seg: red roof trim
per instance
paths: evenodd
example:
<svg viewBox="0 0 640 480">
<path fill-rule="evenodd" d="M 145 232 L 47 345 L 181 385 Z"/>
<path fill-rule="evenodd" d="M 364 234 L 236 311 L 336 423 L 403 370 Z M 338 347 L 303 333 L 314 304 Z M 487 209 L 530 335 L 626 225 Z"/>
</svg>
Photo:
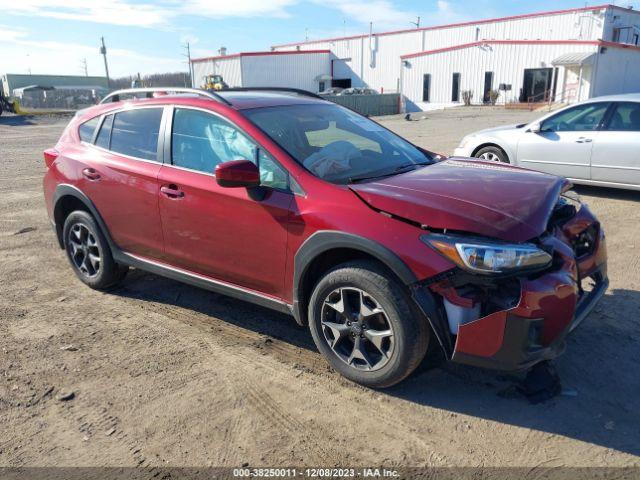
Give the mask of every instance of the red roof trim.
<svg viewBox="0 0 640 480">
<path fill-rule="evenodd" d="M 489 19 L 436 26 L 424 27 L 417 29 L 407 29 L 383 32 L 372 34 L 375 36 L 382 36 L 419 31 L 426 31 L 476 25 L 521 19 L 532 18 L 551 15 L 556 15 L 594 10 L 601 10 L 607 8 L 612 8 L 625 11 L 630 9 L 622 7 L 608 4 L 594 6 L 533 13 Z M 361 38 L 365 38 L 369 36 L 368 34 L 362 34 L 350 36 L 338 37 L 275 45 L 271 48 L 279 48 L 318 43 Z"/>
<path fill-rule="evenodd" d="M 624 44 L 606 41 L 598 41 L 599 45 L 605 47 L 615 48 L 622 49 L 629 49 L 635 51 L 640 51 L 640 46 L 637 46 L 628 44 Z"/>
<path fill-rule="evenodd" d="M 636 51 L 640 51 L 640 47 L 636 46 L 604 41 L 572 40 L 488 40 L 464 44 L 438 49 L 402 55 L 400 58 L 404 60 L 417 57 L 442 53 L 490 44 L 517 45 L 579 45 L 600 46 L 613 48 L 628 49 Z"/>
<path fill-rule="evenodd" d="M 304 54 L 314 54 L 331 53 L 331 51 L 327 49 L 322 50 L 301 50 L 279 51 L 257 52 L 243 52 L 239 53 L 220 56 L 204 57 L 191 59 L 192 63 L 206 61 L 211 61 L 234 58 L 252 56 L 264 56 L 281 55 Z"/>
</svg>

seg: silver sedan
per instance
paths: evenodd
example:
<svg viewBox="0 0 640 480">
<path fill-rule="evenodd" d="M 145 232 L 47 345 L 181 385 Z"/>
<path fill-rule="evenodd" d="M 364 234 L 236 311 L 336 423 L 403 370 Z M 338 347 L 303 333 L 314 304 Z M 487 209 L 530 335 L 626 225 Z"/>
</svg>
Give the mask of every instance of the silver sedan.
<svg viewBox="0 0 640 480">
<path fill-rule="evenodd" d="M 477 132 L 465 137 L 455 152 L 456 156 L 481 158 L 503 162 L 568 178 L 574 183 L 640 190 L 640 93 L 595 98 L 549 114 L 530 124 L 495 128 Z"/>
</svg>

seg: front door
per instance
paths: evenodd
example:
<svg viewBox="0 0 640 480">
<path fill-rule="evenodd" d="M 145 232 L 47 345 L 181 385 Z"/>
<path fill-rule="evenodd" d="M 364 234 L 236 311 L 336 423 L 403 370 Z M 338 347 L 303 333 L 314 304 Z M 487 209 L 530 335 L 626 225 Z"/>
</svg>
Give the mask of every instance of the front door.
<svg viewBox="0 0 640 480">
<path fill-rule="evenodd" d="M 543 121 L 540 132 L 525 131 L 519 140 L 517 154 L 518 165 L 524 167 L 569 178 L 582 179 L 590 179 L 590 165 L 593 146 L 598 137 L 600 128 L 608 108 L 609 103 L 591 103 L 574 107 L 563 111 Z"/>
<path fill-rule="evenodd" d="M 226 120 L 212 113 L 178 106 L 173 112 L 171 150 L 172 164 L 163 166 L 158 177 L 163 190 L 160 194 L 160 208 L 167 260 L 174 266 L 219 280 L 277 297 L 283 298 L 286 256 L 287 226 L 294 195 L 289 191 L 288 174 L 276 161 L 243 132 Z M 262 183 L 262 192 L 250 191 L 244 188 L 223 188 L 217 184 L 213 173 L 217 164 L 240 159 L 259 161 Z"/>
<path fill-rule="evenodd" d="M 640 103 L 624 102 L 616 105 L 604 127 L 600 132 L 594 143 L 591 166 L 591 180 L 624 184 L 640 185 Z"/>
<path fill-rule="evenodd" d="M 520 102 L 542 102 L 546 100 L 551 89 L 553 68 L 540 68 L 538 69 L 525 69 L 523 87 Z"/>
</svg>

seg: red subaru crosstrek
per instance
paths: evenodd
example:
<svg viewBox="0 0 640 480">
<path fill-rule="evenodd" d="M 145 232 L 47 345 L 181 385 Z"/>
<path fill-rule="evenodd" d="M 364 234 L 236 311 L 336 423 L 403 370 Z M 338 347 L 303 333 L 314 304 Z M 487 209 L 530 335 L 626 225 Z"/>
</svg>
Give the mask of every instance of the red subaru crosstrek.
<svg viewBox="0 0 640 480">
<path fill-rule="evenodd" d="M 151 93 L 150 89 L 114 92 L 99 105 L 77 113 L 54 148 L 43 152 L 47 168 L 44 189 L 48 212 L 60 244 L 77 276 L 91 288 L 106 289 L 121 281 L 131 266 L 292 314 L 300 325 L 308 324 L 317 347 L 335 369 L 348 378 L 370 387 L 388 387 L 401 381 L 417 367 L 431 344 L 454 362 L 507 370 L 524 369 L 562 353 L 566 335 L 584 319 L 607 288 L 605 236 L 599 223 L 562 178 L 487 161 L 439 157 L 416 146 L 369 119 L 307 92 L 254 90 L 213 92 L 183 89 Z M 121 101 L 126 94 L 150 97 Z"/>
</svg>

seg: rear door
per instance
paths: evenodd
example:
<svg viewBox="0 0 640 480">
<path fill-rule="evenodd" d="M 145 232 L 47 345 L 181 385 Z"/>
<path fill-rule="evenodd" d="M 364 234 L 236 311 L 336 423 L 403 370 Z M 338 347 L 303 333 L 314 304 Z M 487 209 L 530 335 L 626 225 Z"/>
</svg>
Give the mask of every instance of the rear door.
<svg viewBox="0 0 640 480">
<path fill-rule="evenodd" d="M 128 109 L 104 116 L 101 124 L 87 158 L 86 166 L 82 171 L 81 188 L 93 202 L 106 223 L 112 237 L 120 249 L 130 253 L 152 258 L 161 258 L 163 253 L 163 240 L 158 205 L 158 175 L 161 165 L 158 142 L 164 108 L 160 106 Z"/>
<path fill-rule="evenodd" d="M 166 159 L 159 175 L 162 190 L 159 196 L 167 259 L 172 265 L 219 280 L 282 298 L 286 259 L 287 225 L 293 200 L 289 185 L 289 175 L 274 158 L 239 128 L 220 116 L 211 112 L 187 107 L 176 107 L 167 128 L 172 128 L 170 143 L 170 164 Z M 261 191 L 251 191 L 245 188 L 223 188 L 216 183 L 214 171 L 217 164 L 240 159 L 259 161 L 262 184 Z"/>
<path fill-rule="evenodd" d="M 542 122 L 540 132 L 524 132 L 519 139 L 517 154 L 518 165 L 527 168 L 565 177 L 579 179 L 589 179 L 591 174 L 591 158 L 593 145 L 599 135 L 599 131 L 610 103 L 589 103 L 564 110 Z"/>
<path fill-rule="evenodd" d="M 640 103 L 634 102 L 620 102 L 615 105 L 605 125 L 594 142 L 591 166 L 591 180 L 624 184 L 640 185 Z"/>
</svg>

